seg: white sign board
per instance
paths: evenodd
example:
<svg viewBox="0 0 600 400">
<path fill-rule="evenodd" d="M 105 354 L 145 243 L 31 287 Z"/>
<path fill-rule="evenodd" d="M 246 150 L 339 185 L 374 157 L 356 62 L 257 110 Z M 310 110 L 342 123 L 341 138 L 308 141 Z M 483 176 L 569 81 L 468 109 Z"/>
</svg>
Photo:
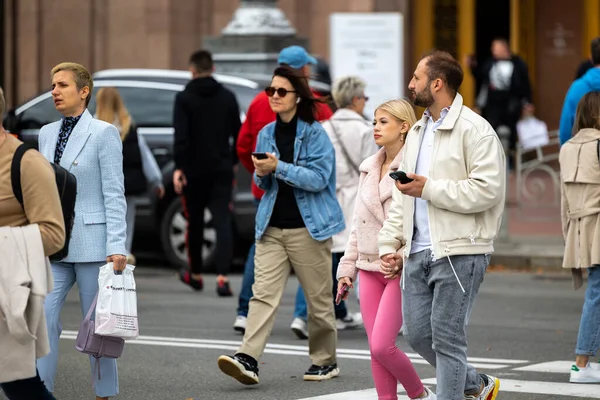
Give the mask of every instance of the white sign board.
<svg viewBox="0 0 600 400">
<path fill-rule="evenodd" d="M 380 104 L 388 100 L 402 98 L 404 93 L 403 44 L 404 40 L 403 17 L 401 13 L 333 13 L 330 17 L 330 56 L 331 74 L 333 80 L 344 76 L 353 75 L 360 77 L 367 83 L 366 94 L 369 98 L 364 113 L 367 118 L 372 119 L 375 108 Z"/>
</svg>

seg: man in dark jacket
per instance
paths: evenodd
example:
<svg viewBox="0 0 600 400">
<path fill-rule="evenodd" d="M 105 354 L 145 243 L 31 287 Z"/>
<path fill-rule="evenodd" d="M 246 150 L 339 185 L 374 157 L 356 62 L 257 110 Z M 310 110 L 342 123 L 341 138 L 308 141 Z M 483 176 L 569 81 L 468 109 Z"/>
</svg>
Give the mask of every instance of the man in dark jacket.
<svg viewBox="0 0 600 400">
<path fill-rule="evenodd" d="M 512 53 L 506 40 L 502 39 L 496 39 L 492 42 L 491 49 L 492 57 L 479 66 L 471 59 L 471 70 L 480 87 L 477 103 L 482 112 L 482 116 L 490 123 L 495 130 L 500 126 L 506 126 L 510 128 L 509 147 L 511 164 L 514 164 L 513 154 L 516 149 L 517 137 L 516 125 L 520 118 L 524 107 L 532 102 L 532 94 L 528 68 L 524 60 L 517 55 Z"/>
<path fill-rule="evenodd" d="M 217 292 L 219 296 L 232 296 L 227 277 L 231 265 L 232 251 L 231 208 L 234 167 L 237 163 L 235 144 L 241 124 L 239 108 L 235 95 L 219 83 L 212 76 L 214 68 L 211 52 L 200 50 L 190 56 L 190 69 L 193 78 L 182 92 L 176 96 L 173 117 L 175 132 L 174 152 L 175 170 L 173 178 L 176 193 L 181 194 L 185 213 L 188 221 L 187 238 L 187 245 L 190 268 L 179 273 L 181 280 L 196 290 L 202 290 L 203 282 L 201 274 L 203 270 L 204 214 L 205 208 L 209 207 L 217 236 L 216 261 L 217 265 Z"/>
</svg>

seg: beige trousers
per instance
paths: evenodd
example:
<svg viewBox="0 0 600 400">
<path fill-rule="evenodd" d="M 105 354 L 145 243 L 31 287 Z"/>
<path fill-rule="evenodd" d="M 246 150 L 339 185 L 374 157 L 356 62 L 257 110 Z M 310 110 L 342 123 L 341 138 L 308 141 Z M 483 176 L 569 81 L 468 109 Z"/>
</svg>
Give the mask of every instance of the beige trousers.
<svg viewBox="0 0 600 400">
<path fill-rule="evenodd" d="M 272 330 L 276 313 L 281 300 L 292 267 L 304 291 L 308 308 L 308 329 L 309 355 L 313 364 L 321 366 L 336 363 L 336 355 L 337 335 L 332 294 L 331 251 L 332 240 L 318 241 L 312 238 L 306 228 L 292 229 L 282 229 L 269 227 L 261 239 L 256 242 L 255 269 L 255 282 L 253 286 L 253 296 L 249 303 L 249 310 L 244 338 L 241 346 L 238 352 L 247 354 L 258 360 L 262 354 Z"/>
</svg>

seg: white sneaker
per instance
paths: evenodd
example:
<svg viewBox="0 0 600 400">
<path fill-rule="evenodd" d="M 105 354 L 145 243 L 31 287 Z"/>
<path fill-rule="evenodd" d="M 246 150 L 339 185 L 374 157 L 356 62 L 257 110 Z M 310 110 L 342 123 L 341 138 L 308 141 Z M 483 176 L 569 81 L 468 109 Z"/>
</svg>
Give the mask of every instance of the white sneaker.
<svg viewBox="0 0 600 400">
<path fill-rule="evenodd" d="M 426 397 L 420 398 L 417 400 L 437 400 L 436 394 L 431 391 L 431 390 L 426 387 L 424 387 L 425 391 L 426 391 L 427 395 Z"/>
<path fill-rule="evenodd" d="M 246 316 L 238 315 L 233 325 L 233 329 L 236 331 L 243 333 L 241 334 L 245 333 L 247 321 L 247 317 Z"/>
<path fill-rule="evenodd" d="M 307 322 L 300 318 L 295 318 L 292 322 L 290 328 L 299 339 L 308 339 L 308 337 Z"/>
<path fill-rule="evenodd" d="M 346 317 L 342 319 L 336 319 L 336 326 L 338 331 L 349 329 L 353 329 L 358 328 L 363 326 L 362 314 L 358 313 L 348 313 Z"/>
<path fill-rule="evenodd" d="M 588 365 L 584 368 L 579 368 L 575 365 L 571 366 L 570 379 L 570 383 L 600 383 L 600 367 L 594 368 L 588 361 Z"/>
</svg>

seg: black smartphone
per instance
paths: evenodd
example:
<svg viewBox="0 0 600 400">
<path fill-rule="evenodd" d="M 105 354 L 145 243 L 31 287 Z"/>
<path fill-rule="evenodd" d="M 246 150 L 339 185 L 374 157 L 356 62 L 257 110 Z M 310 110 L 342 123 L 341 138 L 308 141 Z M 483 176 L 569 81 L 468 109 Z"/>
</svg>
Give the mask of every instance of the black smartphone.
<svg viewBox="0 0 600 400">
<path fill-rule="evenodd" d="M 389 176 L 393 179 L 400 182 L 400 183 L 405 184 L 409 183 L 413 181 L 413 179 L 409 178 L 404 171 L 398 171 L 400 170 L 396 171 L 390 172 Z"/>
<path fill-rule="evenodd" d="M 253 152 L 252 155 L 258 159 L 261 160 L 269 158 L 265 152 Z"/>
</svg>

